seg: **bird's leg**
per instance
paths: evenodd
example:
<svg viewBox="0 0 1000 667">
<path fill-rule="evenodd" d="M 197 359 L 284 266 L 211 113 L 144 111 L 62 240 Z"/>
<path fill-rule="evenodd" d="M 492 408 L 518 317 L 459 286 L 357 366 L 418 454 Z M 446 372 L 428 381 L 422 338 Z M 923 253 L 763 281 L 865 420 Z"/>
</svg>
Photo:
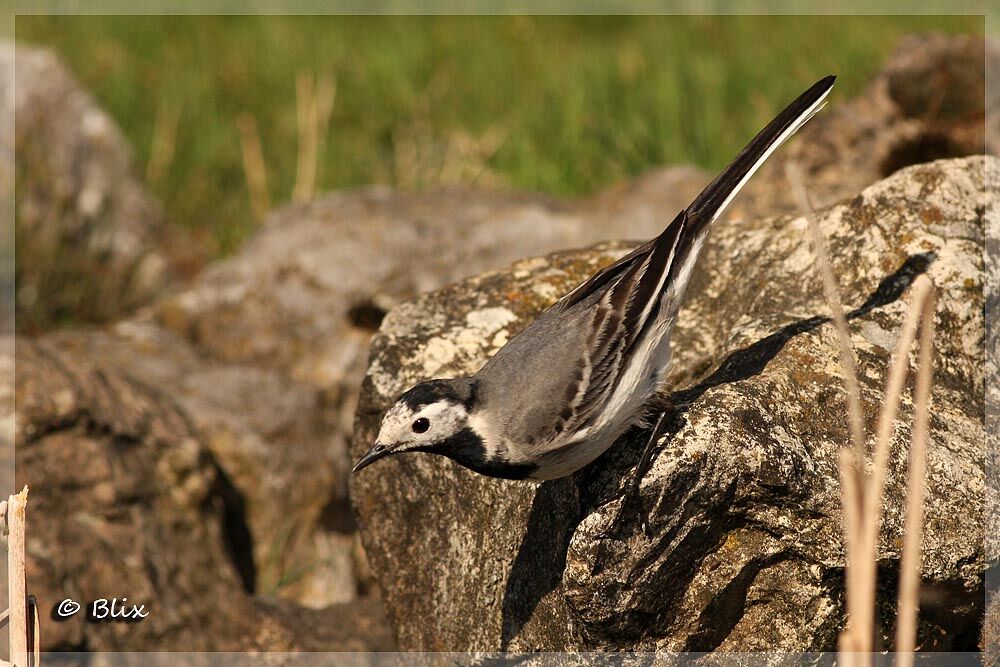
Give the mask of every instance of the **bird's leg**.
<svg viewBox="0 0 1000 667">
<path fill-rule="evenodd" d="M 659 414 L 645 446 L 643 452 L 623 495 L 622 500 L 615 517 L 607 529 L 602 532 L 598 537 L 609 537 L 618 533 L 618 529 L 622 527 L 627 508 L 634 502 L 639 511 L 641 524 L 644 534 L 649 538 L 653 537 L 648 520 L 648 513 L 642 505 L 640 490 L 641 481 L 649 469 L 659 440 L 666 431 L 668 423 L 667 417 L 673 408 L 669 398 L 663 397 L 658 397 L 657 409 Z"/>
</svg>

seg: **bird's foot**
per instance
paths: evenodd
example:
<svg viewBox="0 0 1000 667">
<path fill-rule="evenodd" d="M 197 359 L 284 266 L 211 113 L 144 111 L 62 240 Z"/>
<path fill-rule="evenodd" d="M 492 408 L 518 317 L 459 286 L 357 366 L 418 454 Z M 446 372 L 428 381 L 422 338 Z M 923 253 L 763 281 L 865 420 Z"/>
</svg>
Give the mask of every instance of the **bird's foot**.
<svg viewBox="0 0 1000 667">
<path fill-rule="evenodd" d="M 633 509 L 638 515 L 640 526 L 646 537 L 651 539 L 653 535 L 649 523 L 648 512 L 643 505 L 641 495 L 638 491 L 632 492 L 630 483 L 630 489 L 623 494 L 620 504 L 611 522 L 603 530 L 596 534 L 596 539 L 615 539 L 625 534 L 625 529 L 629 527 Z"/>
<path fill-rule="evenodd" d="M 623 530 L 628 524 L 627 520 L 630 510 L 637 509 L 639 514 L 640 526 L 647 538 L 651 539 L 653 535 L 650 527 L 648 512 L 643 505 L 640 490 L 641 480 L 649 470 L 658 441 L 666 430 L 668 411 L 663 411 L 659 415 L 638 463 L 621 498 L 621 503 L 614 517 L 609 526 L 596 535 L 598 539 L 612 539 L 621 535 Z"/>
</svg>

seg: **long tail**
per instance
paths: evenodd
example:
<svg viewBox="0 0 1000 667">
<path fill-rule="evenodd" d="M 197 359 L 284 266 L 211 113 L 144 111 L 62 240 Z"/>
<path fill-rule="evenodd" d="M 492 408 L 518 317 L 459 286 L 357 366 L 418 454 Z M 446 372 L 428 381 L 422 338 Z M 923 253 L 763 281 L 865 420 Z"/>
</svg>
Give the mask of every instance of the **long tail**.
<svg viewBox="0 0 1000 667">
<path fill-rule="evenodd" d="M 836 77 L 831 75 L 820 80 L 797 98 L 756 135 L 724 171 L 717 176 L 692 202 L 686 209 L 689 224 L 688 233 L 696 235 L 705 227 L 718 218 L 751 177 L 770 155 L 819 111 L 825 104 L 825 99 L 833 87 Z"/>
<path fill-rule="evenodd" d="M 835 76 L 827 76 L 813 85 L 777 115 L 701 193 L 667 227 L 660 235 L 596 274 L 564 297 L 555 307 L 565 309 L 585 299 L 610 283 L 616 282 L 609 290 L 619 293 L 621 303 L 626 302 L 623 292 L 628 294 L 624 317 L 627 325 L 637 335 L 656 310 L 653 306 L 657 296 L 665 290 L 672 292 L 675 309 L 678 305 L 709 227 L 719 217 L 750 178 L 770 155 L 821 109 L 835 82 Z"/>
<path fill-rule="evenodd" d="M 612 400 L 623 377 L 654 373 L 660 377 L 670 360 L 669 336 L 692 270 L 709 227 L 768 156 L 820 109 L 834 82 L 832 76 L 819 81 L 784 110 L 759 133 L 736 158 L 660 235 L 595 275 L 557 302 L 549 311 L 558 313 L 582 302 L 585 308 L 594 308 L 593 330 L 582 364 L 588 371 L 577 389 L 572 417 L 577 428 L 593 423 L 594 415 Z"/>
</svg>

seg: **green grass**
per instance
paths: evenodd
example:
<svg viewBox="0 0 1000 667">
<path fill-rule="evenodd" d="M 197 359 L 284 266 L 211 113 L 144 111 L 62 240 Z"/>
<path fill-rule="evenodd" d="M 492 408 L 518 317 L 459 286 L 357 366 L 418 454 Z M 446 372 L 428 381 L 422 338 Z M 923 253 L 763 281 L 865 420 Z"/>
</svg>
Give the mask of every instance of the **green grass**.
<svg viewBox="0 0 1000 667">
<path fill-rule="evenodd" d="M 685 162 L 720 168 L 777 109 L 823 74 L 836 73 L 841 78 L 835 95 L 842 99 L 857 93 L 904 34 L 931 30 L 983 33 L 981 17 L 835 17 L 723 16 L 611 17 L 19 17 L 15 20 L 17 40 L 54 47 L 84 84 L 119 122 L 133 146 L 140 170 L 145 171 L 158 108 L 176 108 L 180 114 L 174 158 L 165 176 L 149 186 L 163 202 L 170 219 L 210 256 L 233 251 L 254 229 L 235 120 L 243 112 L 253 113 L 260 127 L 272 201 L 276 206 L 289 198 L 295 176 L 297 145 L 295 82 L 298 72 L 333 74 L 337 82 L 336 99 L 318 169 L 320 191 L 381 182 L 407 188 L 468 181 L 569 195 L 590 192 L 656 165 Z M 416 150 L 424 157 L 415 164 L 406 157 Z"/>
</svg>

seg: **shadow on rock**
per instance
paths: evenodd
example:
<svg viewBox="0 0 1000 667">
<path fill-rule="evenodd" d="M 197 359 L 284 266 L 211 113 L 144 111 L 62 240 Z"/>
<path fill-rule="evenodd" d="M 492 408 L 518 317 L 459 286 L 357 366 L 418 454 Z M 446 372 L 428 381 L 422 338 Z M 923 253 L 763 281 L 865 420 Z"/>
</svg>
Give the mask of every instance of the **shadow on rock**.
<svg viewBox="0 0 1000 667">
<path fill-rule="evenodd" d="M 729 354 L 713 374 L 696 386 L 673 393 L 672 398 L 675 408 L 682 412 L 709 389 L 725 384 L 745 380 L 761 373 L 769 362 L 777 356 L 787 342 L 794 337 L 812 330 L 831 321 L 829 317 L 815 316 L 789 324 L 758 342 Z M 882 307 L 901 298 L 917 276 L 925 272 L 935 258 L 934 253 L 922 253 L 909 257 L 897 271 L 883 279 L 875 290 L 861 306 L 847 313 L 848 320 L 863 316 L 876 308 Z"/>
<path fill-rule="evenodd" d="M 503 602 L 502 621 L 501 650 L 508 651 L 512 640 L 532 617 L 540 601 L 559 586 L 566 561 L 566 556 L 570 539 L 581 517 L 575 484 L 573 478 L 564 478 L 541 483 L 534 498 L 524 536 L 509 576 Z"/>
</svg>

